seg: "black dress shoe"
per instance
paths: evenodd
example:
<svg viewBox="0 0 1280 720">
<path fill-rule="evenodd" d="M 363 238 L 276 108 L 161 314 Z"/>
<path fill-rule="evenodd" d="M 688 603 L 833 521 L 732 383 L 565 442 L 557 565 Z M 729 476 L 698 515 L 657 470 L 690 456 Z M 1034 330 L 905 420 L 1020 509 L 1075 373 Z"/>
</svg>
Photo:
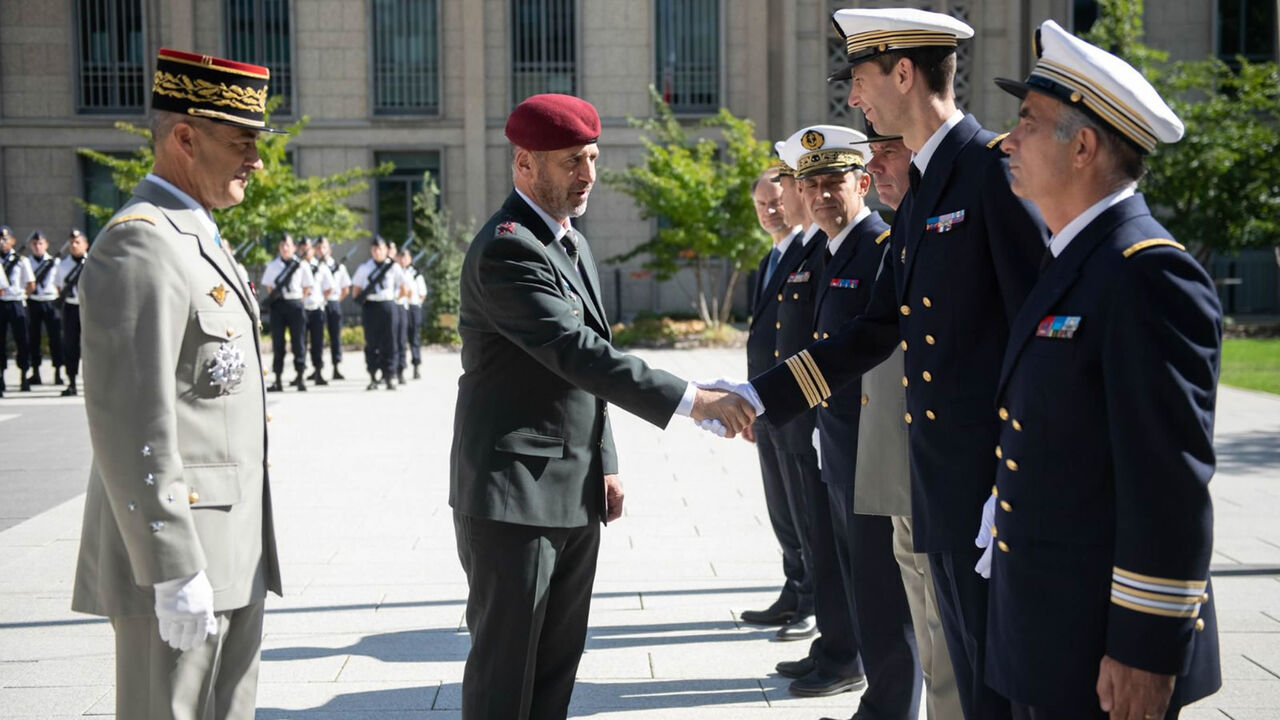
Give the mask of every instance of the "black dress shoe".
<svg viewBox="0 0 1280 720">
<path fill-rule="evenodd" d="M 793 641 L 811 639 L 818 634 L 815 616 L 811 614 L 794 618 L 791 622 L 781 627 L 776 634 L 776 639 L 780 641 Z"/>
<path fill-rule="evenodd" d="M 60 386 L 64 384 L 64 381 L 62 376 L 60 367 L 55 367 L 55 373 L 53 383 L 55 385 Z"/>
<path fill-rule="evenodd" d="M 793 598 L 779 597 L 768 607 L 762 610 L 746 610 L 741 612 L 740 617 L 743 622 L 760 625 L 785 625 L 793 620 L 797 604 Z"/>
<path fill-rule="evenodd" d="M 421 378 L 419 366 L 415 364 L 413 367 L 413 371 L 412 378 L 416 380 Z"/>
<path fill-rule="evenodd" d="M 406 378 L 403 370 L 399 370 L 397 376 L 398 384 L 403 385 L 407 384 Z"/>
<path fill-rule="evenodd" d="M 866 685 L 865 675 L 843 676 L 832 675 L 815 668 L 812 672 L 801 678 L 792 681 L 789 686 L 789 691 L 794 695 L 808 697 L 816 697 L 829 696 L 864 689 Z"/>
<path fill-rule="evenodd" d="M 283 392 L 283 386 L 281 381 L 278 375 L 276 381 L 267 388 L 267 392 Z"/>
<path fill-rule="evenodd" d="M 373 390 L 377 390 L 379 387 L 379 383 L 375 380 L 371 380 L 366 387 L 366 390 L 372 391 Z"/>
<path fill-rule="evenodd" d="M 344 380 L 345 378 L 335 366 L 332 375 L 332 380 Z"/>
<path fill-rule="evenodd" d="M 811 657 L 807 656 L 801 660 L 791 661 L 780 661 L 775 667 L 776 672 L 781 676 L 794 679 L 801 678 L 813 671 L 816 666 L 816 661 Z"/>
<path fill-rule="evenodd" d="M 394 382 L 389 376 L 385 381 L 385 389 L 393 391 L 397 388 Z"/>
<path fill-rule="evenodd" d="M 326 386 L 330 383 L 321 376 L 316 376 L 318 377 L 313 378 L 315 385 L 320 386 Z"/>
<path fill-rule="evenodd" d="M 74 380 L 71 380 L 68 385 L 60 394 L 63 397 L 69 397 L 78 395 L 76 384 Z"/>
<path fill-rule="evenodd" d="M 38 386 L 43 384 L 42 379 L 38 370 L 34 370 L 28 380 L 28 386 Z"/>
</svg>

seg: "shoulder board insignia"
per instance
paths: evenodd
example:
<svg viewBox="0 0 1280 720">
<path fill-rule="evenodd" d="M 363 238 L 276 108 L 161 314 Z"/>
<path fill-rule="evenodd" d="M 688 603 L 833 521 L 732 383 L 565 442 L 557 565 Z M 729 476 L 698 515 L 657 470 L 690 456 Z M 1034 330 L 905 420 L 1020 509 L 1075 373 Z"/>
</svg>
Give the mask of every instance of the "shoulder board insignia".
<svg viewBox="0 0 1280 720">
<path fill-rule="evenodd" d="M 1185 246 L 1171 239 L 1165 238 L 1153 238 L 1137 242 L 1125 249 L 1122 254 L 1124 258 L 1128 258 L 1133 255 L 1147 248 L 1159 246 L 1171 246 L 1184 251 L 1186 250 Z"/>
<path fill-rule="evenodd" d="M 880 234 L 875 240 L 875 245 L 881 245 L 889 236 L 892 231 L 887 229 Z"/>
<path fill-rule="evenodd" d="M 507 221 L 498 225 L 496 229 L 496 234 L 513 234 L 516 232 L 517 224 L 511 221 Z"/>
<path fill-rule="evenodd" d="M 156 221 L 150 216 L 139 214 L 132 214 L 115 218 L 107 225 L 105 229 L 110 229 L 121 224 L 132 221 L 143 221 L 154 226 L 156 225 Z"/>
<path fill-rule="evenodd" d="M 986 146 L 988 149 L 992 149 L 996 146 L 1007 137 L 1010 133 L 1006 132 L 996 136 L 992 140 L 988 142 Z"/>
</svg>

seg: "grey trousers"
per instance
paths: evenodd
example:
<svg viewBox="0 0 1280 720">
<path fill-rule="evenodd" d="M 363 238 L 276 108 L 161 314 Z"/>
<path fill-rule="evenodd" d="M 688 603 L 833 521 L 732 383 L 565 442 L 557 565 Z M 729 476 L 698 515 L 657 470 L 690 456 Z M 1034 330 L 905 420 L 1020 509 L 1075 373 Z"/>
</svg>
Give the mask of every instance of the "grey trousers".
<svg viewBox="0 0 1280 720">
<path fill-rule="evenodd" d="M 925 701 L 928 720 L 963 720 L 963 712 L 940 618 L 936 594 L 927 555 L 914 553 L 910 520 L 901 516 L 893 516 L 894 536 L 894 551 L 902 576 L 914 627 L 922 670 L 926 683 Z"/>
<path fill-rule="evenodd" d="M 250 720 L 254 718 L 263 623 L 264 599 L 248 606 L 216 614 L 219 632 L 200 646 L 184 653 L 171 649 L 160 637 L 155 616 L 127 616 L 110 618 L 116 634 L 116 718 L 133 720 Z"/>
</svg>

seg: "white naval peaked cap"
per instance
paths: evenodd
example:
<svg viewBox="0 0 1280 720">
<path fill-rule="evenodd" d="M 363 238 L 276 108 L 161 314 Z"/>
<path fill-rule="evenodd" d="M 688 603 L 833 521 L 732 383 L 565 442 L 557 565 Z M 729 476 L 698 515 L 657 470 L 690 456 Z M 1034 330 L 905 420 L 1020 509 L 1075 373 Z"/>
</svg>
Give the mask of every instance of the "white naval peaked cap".
<svg viewBox="0 0 1280 720">
<path fill-rule="evenodd" d="M 1084 112 L 1114 130 L 1144 154 L 1153 150 L 1158 142 L 1173 143 L 1183 138 L 1185 126 L 1156 90 L 1139 71 L 1120 58 L 1067 32 L 1052 20 L 1047 20 L 1037 29 L 1033 43 L 1038 58 L 1025 83 L 998 77 L 995 84 L 1013 95 L 1023 97 L 1031 90 L 1042 92 Z"/>
<path fill-rule="evenodd" d="M 779 182 L 782 177 L 795 177 L 795 168 L 789 161 L 785 153 L 786 141 L 778 141 L 774 143 L 774 150 L 777 156 L 774 160 L 772 167 L 776 167 L 779 173 L 772 178 L 772 182 Z"/>
<path fill-rule="evenodd" d="M 870 154 L 867 137 L 864 133 L 847 127 L 834 125 L 813 125 L 800 129 L 785 142 L 781 158 L 795 169 L 798 178 L 825 173 L 842 172 L 863 168 Z"/>
<path fill-rule="evenodd" d="M 885 53 L 917 47 L 956 47 L 958 40 L 971 38 L 975 33 L 971 26 L 949 15 L 910 8 L 888 8 L 884 9 L 840 9 L 833 14 L 832 21 L 838 35 L 845 40 L 849 67 L 830 75 L 828 81 L 849 79 L 854 66 Z"/>
</svg>

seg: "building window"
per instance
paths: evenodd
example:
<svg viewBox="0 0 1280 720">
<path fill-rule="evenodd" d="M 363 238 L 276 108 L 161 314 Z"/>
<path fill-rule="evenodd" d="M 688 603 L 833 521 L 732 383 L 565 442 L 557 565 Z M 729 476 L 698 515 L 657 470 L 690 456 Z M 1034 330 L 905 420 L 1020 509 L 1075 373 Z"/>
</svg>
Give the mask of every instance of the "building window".
<svg viewBox="0 0 1280 720">
<path fill-rule="evenodd" d="M 142 113 L 149 87 L 146 83 L 146 59 L 144 55 L 143 24 L 141 0 L 76 0 L 75 6 L 78 36 L 79 78 L 77 108 L 81 113 Z"/>
<path fill-rule="evenodd" d="M 1218 0 L 1218 56 L 1233 66 L 1241 55 L 1250 62 L 1267 62 L 1276 59 L 1277 7 L 1275 0 Z"/>
<path fill-rule="evenodd" d="M 1085 33 L 1089 31 L 1098 17 L 1099 9 L 1098 0 L 1072 0 L 1072 30 L 1077 33 Z"/>
<path fill-rule="evenodd" d="M 512 51 L 512 103 L 516 104 L 534 94 L 551 92 L 576 95 L 576 0 L 511 0 Z"/>
<path fill-rule="evenodd" d="M 376 232 L 387 240 L 402 245 L 407 237 L 413 232 L 413 197 L 422 190 L 423 173 L 430 172 L 438 185 L 442 185 L 439 177 L 440 161 L 439 152 L 377 152 L 375 156 L 375 165 L 390 161 L 395 164 L 395 168 L 390 174 L 377 179 L 375 188 L 376 218 Z"/>
<path fill-rule="evenodd" d="M 279 115 L 292 116 L 293 88 L 291 30 L 289 0 L 226 0 L 226 22 L 227 54 L 229 58 L 238 61 L 265 66 L 270 70 L 269 88 L 272 95 L 282 96 L 283 100 L 275 112 Z"/>
<path fill-rule="evenodd" d="M 80 156 L 82 185 L 81 196 L 84 202 L 108 208 L 114 211 L 118 210 L 130 197 L 129 193 L 119 189 L 113 181 L 111 169 L 88 158 Z M 85 212 L 83 219 L 83 230 L 92 241 L 104 225 Z M 119 159 L 131 159 L 133 154 L 126 152 L 111 152 L 106 154 Z"/>
<path fill-rule="evenodd" d="M 720 0 L 655 0 L 656 85 L 673 111 L 687 113 L 714 113 L 720 105 Z"/>
<path fill-rule="evenodd" d="M 434 114 L 439 112 L 439 81 L 438 0 L 373 0 L 374 112 L 378 114 Z"/>
</svg>

